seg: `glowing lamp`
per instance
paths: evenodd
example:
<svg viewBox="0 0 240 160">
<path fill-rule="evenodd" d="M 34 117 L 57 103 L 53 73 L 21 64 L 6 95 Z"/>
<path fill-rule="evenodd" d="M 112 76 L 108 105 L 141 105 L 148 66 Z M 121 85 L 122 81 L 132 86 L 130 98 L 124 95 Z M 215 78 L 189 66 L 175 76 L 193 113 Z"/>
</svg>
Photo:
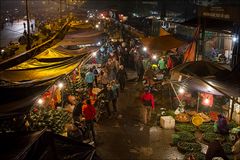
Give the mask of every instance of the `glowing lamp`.
<svg viewBox="0 0 240 160">
<path fill-rule="evenodd" d="M 143 47 L 143 51 L 146 52 L 147 51 L 147 47 Z"/>
<path fill-rule="evenodd" d="M 156 57 L 158 56 L 154 55 L 153 54 L 152 59 L 156 60 L 158 58 Z"/>
<path fill-rule="evenodd" d="M 207 97 L 204 101 L 205 104 L 209 104 L 210 101 Z"/>
<path fill-rule="evenodd" d="M 93 52 L 92 55 L 94 57 L 96 57 L 97 53 L 95 52 Z"/>
<path fill-rule="evenodd" d="M 60 82 L 58 85 L 59 88 L 62 89 L 64 85 L 62 85 L 64 84 Z"/>
<path fill-rule="evenodd" d="M 232 39 L 233 41 L 234 42 L 235 42 L 239 39 L 235 36 L 234 35 Z"/>
<path fill-rule="evenodd" d="M 42 98 L 38 99 L 37 103 L 40 105 L 43 104 L 43 100 L 41 99 Z"/>
<path fill-rule="evenodd" d="M 178 91 L 181 95 L 182 94 L 186 92 L 185 91 L 181 86 Z"/>
<path fill-rule="evenodd" d="M 100 28 L 99 27 L 98 23 L 97 25 L 95 25 L 96 28 Z"/>
</svg>

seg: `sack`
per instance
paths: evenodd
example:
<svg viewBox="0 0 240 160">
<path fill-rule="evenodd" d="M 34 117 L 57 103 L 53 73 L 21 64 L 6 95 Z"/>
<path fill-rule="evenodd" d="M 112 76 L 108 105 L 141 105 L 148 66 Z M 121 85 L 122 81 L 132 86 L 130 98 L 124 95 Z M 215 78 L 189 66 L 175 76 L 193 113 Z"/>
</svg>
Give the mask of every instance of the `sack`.
<svg viewBox="0 0 240 160">
<path fill-rule="evenodd" d="M 151 100 L 144 100 L 143 103 L 144 106 L 152 106 L 152 104 Z"/>
</svg>

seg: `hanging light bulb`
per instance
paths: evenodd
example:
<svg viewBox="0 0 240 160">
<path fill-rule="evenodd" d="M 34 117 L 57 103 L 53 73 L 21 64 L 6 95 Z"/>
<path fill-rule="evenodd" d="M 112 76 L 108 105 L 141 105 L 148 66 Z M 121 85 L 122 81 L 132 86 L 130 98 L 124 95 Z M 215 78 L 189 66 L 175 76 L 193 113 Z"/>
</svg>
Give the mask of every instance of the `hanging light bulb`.
<svg viewBox="0 0 240 160">
<path fill-rule="evenodd" d="M 146 52 L 147 51 L 147 47 L 143 47 L 143 51 Z"/>
<path fill-rule="evenodd" d="M 40 105 L 43 104 L 43 100 L 41 99 L 42 98 L 38 99 L 37 103 Z"/>
<path fill-rule="evenodd" d="M 64 85 L 63 84 L 61 81 L 59 84 L 58 82 L 58 86 L 61 90 L 62 89 Z"/>
<path fill-rule="evenodd" d="M 185 92 L 184 88 L 180 87 L 178 91 L 180 94 L 186 93 Z"/>
<path fill-rule="evenodd" d="M 204 101 L 205 104 L 209 104 L 210 101 L 207 97 Z"/>
</svg>

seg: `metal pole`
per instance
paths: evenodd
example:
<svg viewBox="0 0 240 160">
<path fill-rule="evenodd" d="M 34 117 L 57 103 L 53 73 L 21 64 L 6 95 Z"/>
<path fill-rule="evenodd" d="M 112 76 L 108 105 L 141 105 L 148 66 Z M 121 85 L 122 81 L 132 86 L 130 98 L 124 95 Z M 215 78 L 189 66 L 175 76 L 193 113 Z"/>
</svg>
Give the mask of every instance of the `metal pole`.
<svg viewBox="0 0 240 160">
<path fill-rule="evenodd" d="M 28 5 L 28 0 L 24 1 L 26 2 L 26 10 L 27 24 L 27 45 L 26 49 L 28 50 L 31 49 L 30 38 L 30 25 L 29 18 Z"/>
<path fill-rule="evenodd" d="M 200 102 L 200 93 L 198 92 L 197 105 L 197 111 L 198 113 Z"/>
</svg>

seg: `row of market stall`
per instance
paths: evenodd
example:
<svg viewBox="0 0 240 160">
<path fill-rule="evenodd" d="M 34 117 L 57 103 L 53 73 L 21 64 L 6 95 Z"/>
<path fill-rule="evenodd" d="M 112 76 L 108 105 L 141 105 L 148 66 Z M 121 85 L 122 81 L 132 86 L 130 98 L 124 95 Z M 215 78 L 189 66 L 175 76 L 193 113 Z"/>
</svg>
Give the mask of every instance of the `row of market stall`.
<svg viewBox="0 0 240 160">
<path fill-rule="evenodd" d="M 89 66 L 91 66 L 92 58 L 93 53 L 97 52 L 104 42 L 105 37 L 104 33 L 94 29 L 91 24 L 76 21 L 70 23 L 71 27 L 64 39 L 54 46 L 20 64 L 11 67 L 1 72 L 0 71 L 1 83 L 0 91 L 2 94 L 0 103 L 0 117 L 1 125 L 0 130 L 1 134 L 11 133 L 21 131 L 30 131 L 28 134 L 34 131 L 42 131 L 32 142 L 34 143 L 40 140 L 46 141 L 38 138 L 49 134 L 42 130 L 46 128 L 51 130 L 53 133 L 62 135 L 66 130 L 65 124 L 72 122 L 71 113 L 73 107 L 71 104 L 77 103 L 77 100 L 83 96 L 89 97 L 87 87 L 82 79 Z M 90 146 L 89 154 L 86 154 L 86 147 L 80 151 L 75 150 L 84 159 L 92 159 L 95 151 Z M 15 156 L 13 155 L 7 155 L 8 151 L 7 149 L 5 156 Z M 100 91 L 95 89 L 95 95 Z M 61 141 L 60 143 L 65 143 L 65 141 Z M 63 156 L 70 156 L 67 154 Z"/>
</svg>

